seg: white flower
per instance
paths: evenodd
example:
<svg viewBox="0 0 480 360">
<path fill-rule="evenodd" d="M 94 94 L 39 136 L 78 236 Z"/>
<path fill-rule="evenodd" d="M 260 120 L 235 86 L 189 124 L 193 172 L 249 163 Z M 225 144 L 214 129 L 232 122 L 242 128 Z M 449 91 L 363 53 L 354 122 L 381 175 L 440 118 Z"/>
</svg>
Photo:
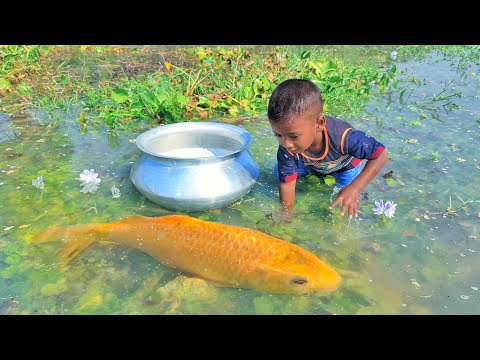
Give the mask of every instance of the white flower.
<svg viewBox="0 0 480 360">
<path fill-rule="evenodd" d="M 97 172 L 96 174 L 93 169 L 89 170 L 85 169 L 80 175 L 79 181 L 83 182 L 81 184 L 83 187 L 80 191 L 84 193 L 93 192 L 97 190 L 101 181 L 102 180 L 98 178 L 98 176 Z"/>
<path fill-rule="evenodd" d="M 119 198 L 121 194 L 120 190 L 114 185 L 114 187 L 113 185 L 111 189 L 112 197 L 115 198 Z"/>
<path fill-rule="evenodd" d="M 373 210 L 374 214 L 379 215 L 384 215 L 388 218 L 392 218 L 394 215 L 396 208 L 397 204 L 396 204 L 392 201 L 386 201 L 384 204 L 383 200 L 379 200 L 381 201 L 375 201 L 375 206 L 376 206 Z"/>
<path fill-rule="evenodd" d="M 377 215 L 381 215 L 384 211 L 384 207 L 383 200 L 378 201 L 380 202 L 375 201 L 376 208 L 373 209 L 374 214 Z"/>
<path fill-rule="evenodd" d="M 32 184 L 33 186 L 38 188 L 38 189 L 42 190 L 44 189 L 44 185 L 43 178 L 42 176 L 38 176 L 36 179 L 32 179 Z"/>
<path fill-rule="evenodd" d="M 397 51 L 392 51 L 390 55 L 391 59 L 394 61 L 396 60 L 398 53 Z"/>
<path fill-rule="evenodd" d="M 385 204 L 384 209 L 384 213 L 386 217 L 391 218 L 393 217 L 396 209 L 397 204 L 393 203 L 395 202 L 387 201 Z"/>
</svg>

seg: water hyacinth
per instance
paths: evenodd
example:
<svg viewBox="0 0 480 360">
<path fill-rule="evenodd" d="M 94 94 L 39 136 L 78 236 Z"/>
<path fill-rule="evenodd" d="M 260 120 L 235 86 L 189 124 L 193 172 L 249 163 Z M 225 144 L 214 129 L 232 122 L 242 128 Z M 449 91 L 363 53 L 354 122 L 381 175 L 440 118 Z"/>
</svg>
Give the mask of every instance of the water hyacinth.
<svg viewBox="0 0 480 360">
<path fill-rule="evenodd" d="M 120 190 L 114 185 L 113 185 L 111 189 L 112 197 L 115 198 L 119 198 L 121 194 Z"/>
<path fill-rule="evenodd" d="M 395 212 L 397 204 L 396 204 L 392 201 L 387 201 L 384 203 L 383 199 L 379 201 L 375 201 L 375 206 L 376 206 L 373 210 L 374 214 L 377 215 L 382 215 L 382 213 L 385 217 L 390 218 L 394 217 Z"/>
<path fill-rule="evenodd" d="M 376 206 L 373 210 L 374 214 L 377 215 L 381 215 L 383 213 L 384 209 L 384 205 L 383 200 L 379 200 L 381 201 L 375 201 L 375 206 Z"/>
<path fill-rule="evenodd" d="M 387 201 L 385 204 L 384 211 L 384 215 L 389 218 L 395 217 L 394 216 L 397 204 L 394 203 L 390 201 Z"/>
<path fill-rule="evenodd" d="M 36 187 L 41 190 L 45 189 L 44 188 L 43 176 L 39 176 L 35 179 L 32 179 L 32 186 Z"/>
<path fill-rule="evenodd" d="M 83 183 L 79 184 L 84 187 L 80 190 L 80 191 L 84 193 L 87 193 L 91 192 L 92 193 L 97 190 L 101 181 L 102 180 L 98 178 L 98 174 L 94 172 L 94 168 L 89 170 L 85 169 L 80 175 L 80 176 L 79 180 Z"/>
</svg>

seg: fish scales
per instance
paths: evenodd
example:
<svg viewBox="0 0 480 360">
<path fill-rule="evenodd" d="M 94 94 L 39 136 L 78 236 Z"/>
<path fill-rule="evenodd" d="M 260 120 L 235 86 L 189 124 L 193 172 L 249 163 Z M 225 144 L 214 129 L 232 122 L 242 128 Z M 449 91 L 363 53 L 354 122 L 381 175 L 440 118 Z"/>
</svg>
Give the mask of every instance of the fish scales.
<svg viewBox="0 0 480 360">
<path fill-rule="evenodd" d="M 63 239 L 68 241 L 64 248 L 59 254 L 67 263 L 96 241 L 109 241 L 135 248 L 150 255 L 164 264 L 190 274 L 208 280 L 217 285 L 256 289 L 260 291 L 275 293 L 297 294 L 334 291 L 340 286 L 341 279 L 335 269 L 322 261 L 314 254 L 298 246 L 259 231 L 243 227 L 206 221 L 183 215 L 170 215 L 161 217 L 130 216 L 114 223 L 75 225 L 64 228 L 53 228 L 37 236 L 32 240 L 43 241 L 50 241 Z"/>
</svg>

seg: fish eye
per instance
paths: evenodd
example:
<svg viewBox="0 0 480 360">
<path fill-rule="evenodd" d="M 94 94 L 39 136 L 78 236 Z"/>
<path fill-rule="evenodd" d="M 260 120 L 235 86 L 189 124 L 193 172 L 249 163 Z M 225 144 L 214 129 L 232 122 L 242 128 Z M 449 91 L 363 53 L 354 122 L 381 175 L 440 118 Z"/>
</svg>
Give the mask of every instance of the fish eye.
<svg viewBox="0 0 480 360">
<path fill-rule="evenodd" d="M 308 282 L 308 279 L 304 277 L 300 277 L 301 276 L 297 277 L 294 277 L 291 281 L 291 283 L 299 285 L 302 285 Z"/>
</svg>

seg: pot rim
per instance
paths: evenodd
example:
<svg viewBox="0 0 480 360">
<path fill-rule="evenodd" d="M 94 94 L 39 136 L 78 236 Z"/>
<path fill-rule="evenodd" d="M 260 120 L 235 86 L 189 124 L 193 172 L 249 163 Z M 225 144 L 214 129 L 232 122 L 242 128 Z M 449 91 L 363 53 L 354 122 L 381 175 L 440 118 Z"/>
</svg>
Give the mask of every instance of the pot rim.
<svg viewBox="0 0 480 360">
<path fill-rule="evenodd" d="M 183 123 L 177 123 L 158 126 L 143 133 L 137 136 L 136 141 L 136 145 L 142 152 L 158 158 L 170 159 L 178 161 L 185 160 L 210 160 L 226 158 L 230 157 L 235 154 L 239 153 L 247 148 L 251 145 L 253 139 L 251 134 L 246 130 L 238 126 L 234 125 L 215 122 L 185 122 Z M 215 133 L 217 131 L 221 131 L 220 135 L 226 134 L 224 136 L 242 143 L 242 146 L 238 149 L 227 153 L 227 154 L 204 157 L 180 157 L 164 156 L 149 150 L 147 146 L 150 139 L 171 134 L 182 132 L 190 132 L 195 133 L 203 130 L 208 132 Z"/>
</svg>

